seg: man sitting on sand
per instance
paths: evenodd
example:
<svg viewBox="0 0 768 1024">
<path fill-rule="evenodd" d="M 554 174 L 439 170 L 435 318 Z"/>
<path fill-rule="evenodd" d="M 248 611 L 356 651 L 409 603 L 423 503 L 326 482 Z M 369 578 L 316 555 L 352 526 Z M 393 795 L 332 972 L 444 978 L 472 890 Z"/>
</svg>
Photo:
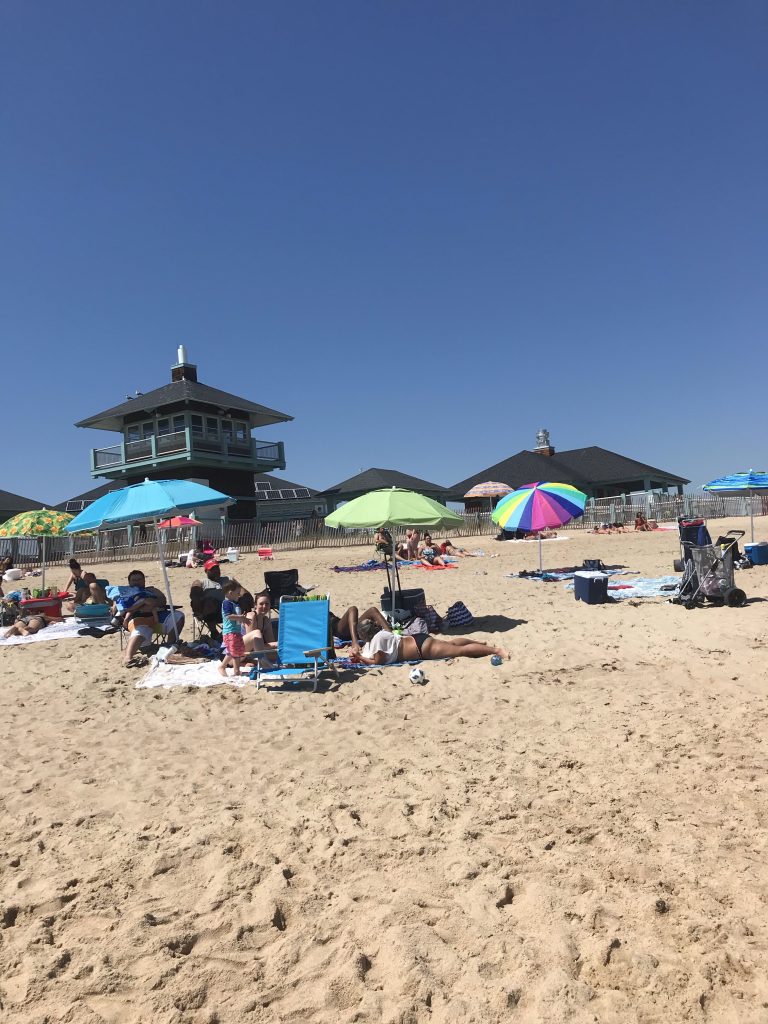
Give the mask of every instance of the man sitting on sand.
<svg viewBox="0 0 768 1024">
<path fill-rule="evenodd" d="M 475 658 L 497 655 L 506 660 L 512 657 L 507 650 L 463 637 L 440 639 L 425 633 L 398 636 L 371 619 L 363 618 L 358 625 L 358 634 L 365 645 L 360 654 L 350 654 L 350 660 L 371 665 L 383 665 L 403 661 L 464 657 Z"/>
<path fill-rule="evenodd" d="M 130 633 L 129 639 L 124 652 L 123 664 L 127 667 L 133 667 L 138 664 L 137 656 L 140 648 L 152 643 L 154 634 L 164 634 L 174 638 L 181 633 L 185 622 L 183 612 L 169 608 L 166 596 L 156 588 L 146 586 L 145 575 L 141 570 L 133 570 L 128 577 L 128 586 L 137 588 L 143 592 L 130 606 L 124 614 L 123 623 Z M 118 615 L 120 610 L 115 604 L 114 611 Z"/>
<path fill-rule="evenodd" d="M 219 562 L 214 558 L 210 558 L 204 563 L 205 579 L 193 581 L 190 591 L 190 606 L 195 617 L 206 624 L 215 642 L 221 642 L 221 632 L 219 627 L 222 622 L 222 613 L 221 606 L 224 599 L 223 587 L 229 582 L 229 578 L 222 575 Z M 245 590 L 238 602 L 243 613 L 248 614 L 254 607 L 253 596 Z"/>
</svg>

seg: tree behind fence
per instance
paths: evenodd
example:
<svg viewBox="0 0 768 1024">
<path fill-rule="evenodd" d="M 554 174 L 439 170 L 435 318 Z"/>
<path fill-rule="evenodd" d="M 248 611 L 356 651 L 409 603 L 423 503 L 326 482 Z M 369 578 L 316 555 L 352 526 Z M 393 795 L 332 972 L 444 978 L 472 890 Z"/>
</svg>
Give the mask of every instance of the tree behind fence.
<svg viewBox="0 0 768 1024">
<path fill-rule="evenodd" d="M 589 500 L 583 516 L 565 525 L 564 530 L 590 530 L 603 523 L 618 522 L 632 528 L 637 511 L 656 521 L 674 521 L 680 516 L 698 516 L 709 519 L 749 515 L 749 499 L 693 494 L 678 496 L 649 493 Z M 330 529 L 319 518 L 269 523 L 246 521 L 227 523 L 217 541 L 221 548 L 233 547 L 242 552 L 253 552 L 261 548 L 271 548 L 275 551 L 372 546 L 373 530 Z M 154 527 L 146 527 L 146 539 L 137 539 L 140 531 L 123 529 L 94 535 L 50 538 L 46 542 L 46 565 L 65 565 L 71 557 L 93 562 L 139 562 L 156 558 L 157 547 Z M 462 525 L 439 533 L 439 538 L 487 537 L 495 535 L 499 529 L 488 512 L 461 514 Z M 39 541 L 23 539 L 0 539 L 0 552 L 10 551 L 17 566 L 37 566 L 40 562 Z M 171 529 L 164 541 L 168 559 L 176 559 L 192 546 L 189 533 Z M 754 515 L 768 515 L 768 498 L 752 498 Z"/>
</svg>

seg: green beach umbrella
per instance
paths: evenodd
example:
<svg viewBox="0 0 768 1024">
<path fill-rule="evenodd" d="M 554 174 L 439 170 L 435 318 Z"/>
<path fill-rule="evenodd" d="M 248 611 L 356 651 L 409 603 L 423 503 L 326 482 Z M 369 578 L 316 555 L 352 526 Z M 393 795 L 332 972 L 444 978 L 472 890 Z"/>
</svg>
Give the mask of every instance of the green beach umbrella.
<svg viewBox="0 0 768 1024">
<path fill-rule="evenodd" d="M 326 525 L 336 528 L 416 527 L 449 528 L 463 524 L 463 518 L 436 501 L 413 491 L 394 487 L 371 491 L 348 502 L 325 518 Z"/>
<path fill-rule="evenodd" d="M 393 487 L 369 492 L 348 502 L 325 518 L 325 524 L 334 528 L 427 527 L 442 529 L 458 526 L 463 523 L 463 518 L 436 501 L 414 491 Z M 391 582 L 392 610 L 395 611 L 396 591 L 399 587 L 399 578 L 397 578 L 398 588 Z M 394 566 L 394 576 L 397 577 L 397 565 L 393 547 L 392 558 Z M 389 562 L 385 556 L 389 580 Z"/>
<path fill-rule="evenodd" d="M 7 538 L 25 538 L 40 539 L 42 552 L 42 572 L 41 587 L 45 589 L 45 542 L 47 537 L 67 536 L 65 528 L 74 517 L 67 513 L 50 510 L 44 508 L 19 513 L 0 526 L 0 537 Z"/>
</svg>

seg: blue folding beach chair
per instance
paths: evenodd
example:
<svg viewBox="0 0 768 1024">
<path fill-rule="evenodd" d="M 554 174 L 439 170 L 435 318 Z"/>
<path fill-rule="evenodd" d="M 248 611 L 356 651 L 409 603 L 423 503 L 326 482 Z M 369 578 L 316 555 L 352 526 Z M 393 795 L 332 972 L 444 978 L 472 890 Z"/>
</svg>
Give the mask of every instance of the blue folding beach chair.
<svg viewBox="0 0 768 1024">
<path fill-rule="evenodd" d="M 296 681 L 309 677 L 314 679 L 313 693 L 317 690 L 320 673 L 327 669 L 337 672 L 333 662 L 334 648 L 329 642 L 329 597 L 312 600 L 283 596 L 280 603 L 280 622 L 278 634 L 277 663 L 276 668 L 262 668 L 261 659 L 257 660 L 252 677 L 256 680 L 257 690 L 263 683 Z"/>
</svg>

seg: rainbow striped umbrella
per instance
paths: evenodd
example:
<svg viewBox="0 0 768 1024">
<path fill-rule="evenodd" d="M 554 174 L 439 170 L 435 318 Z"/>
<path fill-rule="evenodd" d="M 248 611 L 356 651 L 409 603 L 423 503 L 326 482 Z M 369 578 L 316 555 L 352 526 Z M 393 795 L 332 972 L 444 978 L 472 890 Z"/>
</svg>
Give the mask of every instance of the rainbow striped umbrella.
<svg viewBox="0 0 768 1024">
<path fill-rule="evenodd" d="M 583 515 L 587 495 L 569 484 L 546 482 L 539 482 L 528 485 L 509 494 L 499 502 L 492 514 L 492 520 L 504 529 L 509 531 L 520 529 L 531 532 L 562 526 L 572 519 Z M 541 538 L 539 538 L 539 550 L 540 570 L 542 566 Z"/>
</svg>

